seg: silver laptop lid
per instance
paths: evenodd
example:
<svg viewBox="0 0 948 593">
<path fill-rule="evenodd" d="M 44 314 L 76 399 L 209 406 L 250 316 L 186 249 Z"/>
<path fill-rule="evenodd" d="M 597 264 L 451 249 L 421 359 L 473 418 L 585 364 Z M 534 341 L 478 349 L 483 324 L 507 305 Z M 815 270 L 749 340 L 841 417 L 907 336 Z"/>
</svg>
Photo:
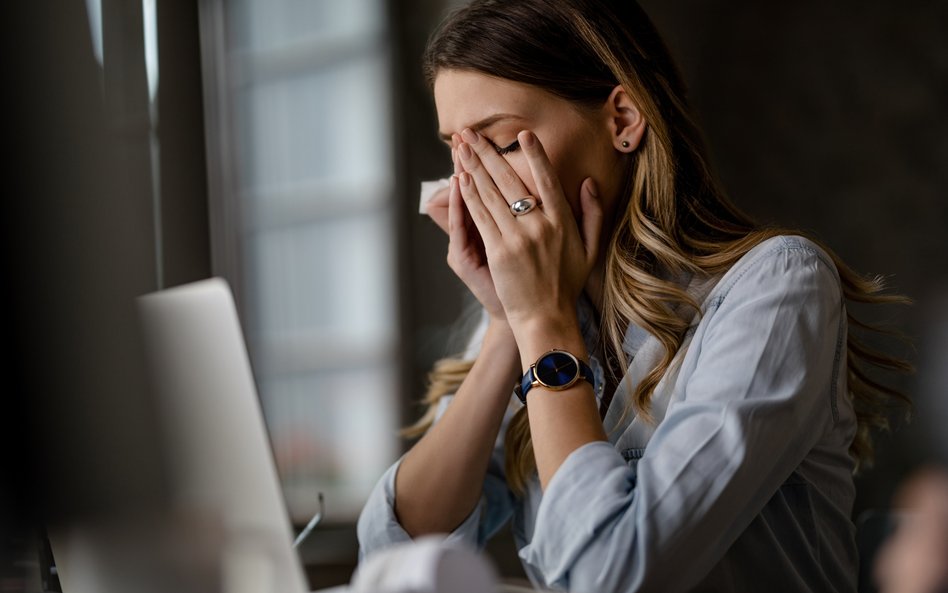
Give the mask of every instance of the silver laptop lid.
<svg viewBox="0 0 948 593">
<path fill-rule="evenodd" d="M 221 522 L 223 534 L 224 590 L 302 593 L 308 589 L 298 554 L 291 548 L 292 532 L 231 290 L 224 280 L 216 278 L 141 296 L 138 303 L 146 358 L 167 433 L 174 503 L 178 511 L 201 513 Z"/>
</svg>

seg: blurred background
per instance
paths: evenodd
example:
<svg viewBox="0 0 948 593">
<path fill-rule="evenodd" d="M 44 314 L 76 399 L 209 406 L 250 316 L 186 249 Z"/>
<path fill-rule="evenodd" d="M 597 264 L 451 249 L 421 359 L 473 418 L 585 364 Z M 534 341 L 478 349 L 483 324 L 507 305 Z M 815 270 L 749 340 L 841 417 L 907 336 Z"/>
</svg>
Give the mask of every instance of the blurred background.
<svg viewBox="0 0 948 593">
<path fill-rule="evenodd" d="M 314 587 L 347 582 L 356 559 L 354 520 L 375 480 L 406 447 L 396 430 L 417 417 L 426 374 L 435 360 L 453 352 L 452 328 L 468 299 L 444 262 L 447 239 L 417 209 L 418 183 L 450 174 L 449 154 L 437 138 L 432 100 L 420 72 L 420 55 L 430 32 L 454 2 L 447 0 L 197 0 L 77 0 L 4 6 L 4 61 L 12 138 L 3 215 L 4 330 L 14 348 L 5 361 L 0 533 L 11 534 L 3 543 L 4 575 L 25 571 L 17 559 L 44 539 L 35 526 L 154 504 L 164 496 L 161 453 L 155 450 L 147 393 L 133 346 L 131 297 L 214 275 L 228 279 L 235 293 L 287 502 L 294 523 L 301 526 L 318 510 L 316 492 L 325 492 L 327 517 L 300 552 Z M 948 4 L 915 0 L 898 4 L 850 1 L 781 3 L 641 0 L 679 61 L 721 178 L 736 202 L 760 220 L 808 230 L 830 245 L 857 270 L 887 276 L 893 290 L 914 298 L 915 306 L 863 313 L 912 337 L 915 346 L 893 346 L 919 366 L 916 376 L 895 380 L 916 402 L 915 420 L 879 437 L 876 464 L 860 473 L 855 518 L 870 509 L 886 508 L 898 483 L 923 463 L 948 461 L 948 445 L 942 425 L 948 418 L 948 239 Z M 493 548 L 505 575 L 519 573 L 510 542 L 502 537 Z"/>
</svg>

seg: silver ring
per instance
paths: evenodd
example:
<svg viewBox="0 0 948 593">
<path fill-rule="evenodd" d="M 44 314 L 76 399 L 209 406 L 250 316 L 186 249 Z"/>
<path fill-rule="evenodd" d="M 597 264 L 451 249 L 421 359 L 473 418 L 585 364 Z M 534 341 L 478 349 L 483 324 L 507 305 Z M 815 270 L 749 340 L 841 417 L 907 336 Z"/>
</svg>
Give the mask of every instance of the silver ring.
<svg viewBox="0 0 948 593">
<path fill-rule="evenodd" d="M 527 196 L 514 202 L 510 206 L 510 210 L 514 217 L 521 216 L 533 210 L 539 203 L 538 199 L 532 196 Z"/>
</svg>

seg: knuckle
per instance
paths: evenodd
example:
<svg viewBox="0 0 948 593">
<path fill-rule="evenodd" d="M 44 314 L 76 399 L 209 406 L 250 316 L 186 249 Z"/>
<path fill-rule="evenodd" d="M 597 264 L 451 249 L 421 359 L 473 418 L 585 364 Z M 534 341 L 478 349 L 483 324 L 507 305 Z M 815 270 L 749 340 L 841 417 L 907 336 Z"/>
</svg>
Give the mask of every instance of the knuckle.
<svg viewBox="0 0 948 593">
<path fill-rule="evenodd" d="M 489 261 L 493 261 L 497 265 L 502 267 L 506 267 L 513 262 L 513 258 L 509 250 L 505 249 L 501 249 L 493 251 L 495 252 L 489 255 Z"/>
<path fill-rule="evenodd" d="M 498 177 L 499 182 L 504 185 L 510 187 L 514 187 L 520 183 L 520 179 L 515 172 L 508 168 L 506 168 L 499 173 Z"/>
<path fill-rule="evenodd" d="M 488 261 L 501 262 L 506 261 L 507 255 L 507 249 L 502 245 L 495 246 L 485 246 L 485 254 L 487 257 Z"/>
<path fill-rule="evenodd" d="M 556 188 L 556 181 L 548 173 L 544 173 L 539 176 L 538 180 L 538 184 L 544 189 L 548 191 L 554 191 Z"/>
<path fill-rule="evenodd" d="M 530 238 L 534 244 L 551 244 L 553 241 L 552 235 L 549 231 L 549 229 L 538 225 L 538 227 L 530 231 Z"/>
<path fill-rule="evenodd" d="M 531 227 L 525 229 L 524 233 L 529 240 L 535 242 L 540 242 L 545 235 L 546 230 L 544 229 L 542 225 L 531 225 Z"/>
<path fill-rule="evenodd" d="M 491 187 L 486 189 L 484 193 L 487 200 L 496 201 L 501 201 L 506 202 L 506 200 L 500 191 L 495 188 Z"/>
<path fill-rule="evenodd" d="M 525 233 L 519 233 L 511 237 L 507 245 L 508 249 L 504 250 L 509 252 L 508 257 L 513 254 L 521 253 L 526 250 L 531 241 L 530 237 Z"/>
<path fill-rule="evenodd" d="M 458 273 L 461 271 L 461 267 L 460 262 L 455 254 L 449 254 L 446 259 L 447 263 L 449 267 L 453 272 Z"/>
<path fill-rule="evenodd" d="M 483 164 L 480 159 L 475 157 L 470 159 L 465 165 L 465 170 L 469 173 L 473 173 L 479 171 L 483 169 Z"/>
</svg>

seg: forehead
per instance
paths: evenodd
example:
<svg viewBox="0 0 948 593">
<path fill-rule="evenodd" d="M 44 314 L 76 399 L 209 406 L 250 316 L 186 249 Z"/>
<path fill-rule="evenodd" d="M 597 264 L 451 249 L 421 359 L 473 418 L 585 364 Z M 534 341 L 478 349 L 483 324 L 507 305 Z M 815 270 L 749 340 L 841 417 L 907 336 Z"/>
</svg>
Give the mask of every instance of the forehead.
<svg viewBox="0 0 948 593">
<path fill-rule="evenodd" d="M 434 96 L 439 122 L 439 133 L 443 136 L 458 132 L 467 127 L 473 127 L 478 123 L 500 115 L 507 119 L 534 120 L 550 109 L 556 98 L 533 86 L 468 71 L 447 70 L 439 73 L 434 81 Z"/>
</svg>

